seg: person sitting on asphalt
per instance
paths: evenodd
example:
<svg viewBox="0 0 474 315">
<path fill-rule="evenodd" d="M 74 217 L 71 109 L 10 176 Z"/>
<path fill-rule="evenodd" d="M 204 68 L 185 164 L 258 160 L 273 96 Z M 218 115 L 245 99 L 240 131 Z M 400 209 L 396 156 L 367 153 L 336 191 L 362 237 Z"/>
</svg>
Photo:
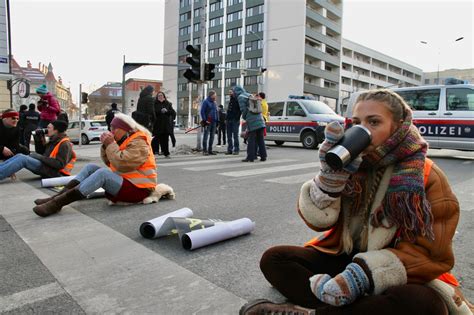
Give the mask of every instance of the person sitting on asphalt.
<svg viewBox="0 0 474 315">
<path fill-rule="evenodd" d="M 459 204 L 442 170 L 426 157 L 428 146 L 412 121 L 412 111 L 399 95 L 389 90 L 382 89 L 363 92 L 357 99 L 352 118 L 354 124 L 363 126 L 371 132 L 371 142 L 364 152 L 341 170 L 334 170 L 326 162 L 326 154 L 344 135 L 343 127 L 336 122 L 329 124 L 325 131 L 326 139 L 319 149 L 320 171 L 313 179 L 303 184 L 297 205 L 298 213 L 309 228 L 323 233 L 303 246 L 279 246 L 268 249 L 261 258 L 260 267 L 265 277 L 290 302 L 277 304 L 262 299 L 250 302 L 240 310 L 240 315 L 261 314 L 415 314 L 424 315 L 471 314 L 472 307 L 459 290 L 459 283 L 450 272 L 454 265 L 452 242 L 460 215 Z"/>
<path fill-rule="evenodd" d="M 157 173 L 155 160 L 151 146 L 151 135 L 147 129 L 128 116 L 122 113 L 116 113 L 111 123 L 111 132 L 104 132 L 99 139 L 102 143 L 101 150 L 101 158 L 108 167 L 101 167 L 92 163 L 87 165 L 67 184 L 63 190 L 54 196 L 47 198 L 35 200 L 34 212 L 42 218 L 58 212 L 65 206 L 75 201 L 83 199 L 88 195 L 102 187 L 106 193 L 106 197 L 113 202 L 139 203 L 152 194 L 157 186 Z"/>
<path fill-rule="evenodd" d="M 57 120 L 49 124 L 47 128 L 47 135 L 50 139 L 45 148 L 45 151 L 42 155 L 32 152 L 29 156 L 21 153 L 14 156 L 0 164 L 0 180 L 10 177 L 22 169 L 25 168 L 43 178 L 49 178 L 53 177 L 66 176 L 70 175 L 76 159 L 71 143 L 65 132 L 67 128 L 67 123 L 61 120 Z"/>
<path fill-rule="evenodd" d="M 12 109 L 7 109 L 1 114 L 0 131 L 0 160 L 6 160 L 12 157 L 17 154 L 21 153 L 26 155 L 30 154 L 28 148 L 20 144 L 20 130 L 17 125 L 19 121 L 19 113 Z"/>
</svg>

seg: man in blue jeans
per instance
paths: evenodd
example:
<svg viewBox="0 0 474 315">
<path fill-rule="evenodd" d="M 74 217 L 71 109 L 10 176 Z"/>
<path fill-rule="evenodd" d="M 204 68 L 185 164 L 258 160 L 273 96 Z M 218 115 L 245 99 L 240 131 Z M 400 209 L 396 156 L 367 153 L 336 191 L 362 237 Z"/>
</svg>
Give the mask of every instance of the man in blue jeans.
<svg viewBox="0 0 474 315">
<path fill-rule="evenodd" d="M 226 155 L 231 155 L 229 154 L 238 155 L 239 153 L 239 130 L 241 113 L 237 99 L 234 94 L 233 90 L 229 90 L 230 99 L 227 110 L 226 124 L 227 130 L 227 137 L 228 145 Z"/>
<path fill-rule="evenodd" d="M 208 97 L 204 100 L 202 104 L 200 113 L 201 117 L 201 125 L 204 129 L 203 140 L 203 155 L 217 155 L 212 151 L 212 147 L 216 131 L 217 124 L 219 120 L 216 102 L 217 93 L 213 90 L 208 91 Z"/>
</svg>

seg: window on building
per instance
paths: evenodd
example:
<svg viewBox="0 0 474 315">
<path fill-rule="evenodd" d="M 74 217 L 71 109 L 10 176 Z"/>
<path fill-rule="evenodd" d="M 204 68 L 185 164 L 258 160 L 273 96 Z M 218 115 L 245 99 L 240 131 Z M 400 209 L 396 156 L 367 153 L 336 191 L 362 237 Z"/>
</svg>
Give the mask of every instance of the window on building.
<svg viewBox="0 0 474 315">
<path fill-rule="evenodd" d="M 262 66 L 262 58 L 260 57 L 256 58 L 251 58 L 246 60 L 247 69 L 248 68 L 258 68 Z"/>
<path fill-rule="evenodd" d="M 196 37 L 198 38 L 194 38 L 193 41 L 193 45 L 197 45 L 201 43 L 200 41 L 200 37 Z"/>
<path fill-rule="evenodd" d="M 220 41 L 223 39 L 223 32 L 219 32 L 211 34 L 209 36 L 209 41 L 210 43 Z"/>
<path fill-rule="evenodd" d="M 182 8 L 190 5 L 190 0 L 180 0 L 180 8 Z"/>
<path fill-rule="evenodd" d="M 238 11 L 236 12 L 232 12 L 234 13 L 227 14 L 227 20 L 228 24 L 230 22 L 236 21 L 242 19 L 242 11 Z"/>
<path fill-rule="evenodd" d="M 210 49 L 209 52 L 209 58 L 211 58 L 218 57 L 222 55 L 222 48 L 217 48 L 213 49 Z"/>
<path fill-rule="evenodd" d="M 261 49 L 263 48 L 262 41 L 260 40 L 256 40 L 254 41 L 246 42 L 245 45 L 245 51 L 252 51 L 256 50 Z"/>
<path fill-rule="evenodd" d="M 241 45 L 239 44 L 234 44 L 236 45 L 231 45 L 226 47 L 226 55 L 229 55 L 239 53 L 241 52 Z"/>
<path fill-rule="evenodd" d="M 227 30 L 227 37 L 228 39 L 241 36 L 242 28 L 243 27 L 237 27 L 239 28 L 235 28 Z"/>
<path fill-rule="evenodd" d="M 178 84 L 178 91 L 186 91 L 187 89 L 187 83 L 180 83 L 182 84 Z"/>
<path fill-rule="evenodd" d="M 230 6 L 235 5 L 243 2 L 241 1 L 243 0 L 227 0 L 227 5 Z"/>
<path fill-rule="evenodd" d="M 259 14 L 263 14 L 263 5 L 258 5 L 253 7 L 247 8 L 246 15 L 248 17 L 254 16 Z"/>
<path fill-rule="evenodd" d="M 201 12 L 201 8 L 197 8 L 199 9 L 195 9 L 194 12 L 194 17 L 199 17 L 199 16 Z"/>
<path fill-rule="evenodd" d="M 209 87 L 211 89 L 219 89 L 221 86 L 221 80 L 214 80 L 210 82 Z"/>
<path fill-rule="evenodd" d="M 191 31 L 191 26 L 186 26 L 179 29 L 179 35 L 186 35 L 190 33 Z"/>
<path fill-rule="evenodd" d="M 252 85 L 257 85 L 257 81 L 258 77 L 256 76 L 247 76 L 245 77 L 244 78 L 244 84 L 245 86 Z"/>
<path fill-rule="evenodd" d="M 191 11 L 181 14 L 179 20 L 180 18 L 180 22 L 183 22 L 189 20 L 191 17 Z"/>
<path fill-rule="evenodd" d="M 232 87 L 238 85 L 240 85 L 240 77 L 235 77 L 237 78 L 227 78 L 225 81 L 226 88 L 227 87 Z"/>
<path fill-rule="evenodd" d="M 190 44 L 190 40 L 187 40 L 179 42 L 179 50 L 187 49 L 186 48 L 186 46 Z"/>
<path fill-rule="evenodd" d="M 246 26 L 246 34 L 256 33 L 264 31 L 263 30 L 263 22 L 259 22 L 261 23 L 257 23 L 251 24 Z"/>
<path fill-rule="evenodd" d="M 213 12 L 219 10 L 223 8 L 223 1 L 221 0 L 215 2 L 210 4 L 210 12 Z"/>
<path fill-rule="evenodd" d="M 226 66 L 225 66 L 226 68 L 239 69 L 240 67 L 240 61 L 236 60 L 237 61 L 232 61 L 226 62 Z"/>
<path fill-rule="evenodd" d="M 325 78 L 324 83 L 324 87 L 326 88 L 335 89 L 337 87 L 337 83 L 332 81 L 326 80 Z"/>
<path fill-rule="evenodd" d="M 200 23 L 195 23 L 193 28 L 194 32 L 198 32 L 200 29 Z"/>
<path fill-rule="evenodd" d="M 210 20 L 210 27 L 213 27 L 223 24 L 223 17 L 221 16 L 222 17 L 218 17 Z"/>
</svg>

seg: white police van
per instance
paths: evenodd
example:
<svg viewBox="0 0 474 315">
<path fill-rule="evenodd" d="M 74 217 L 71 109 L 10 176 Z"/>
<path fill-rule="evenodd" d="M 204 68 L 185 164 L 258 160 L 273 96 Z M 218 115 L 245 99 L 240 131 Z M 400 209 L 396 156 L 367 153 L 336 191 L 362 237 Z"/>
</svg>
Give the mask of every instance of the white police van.
<svg viewBox="0 0 474 315">
<path fill-rule="evenodd" d="M 424 86 L 391 89 L 402 97 L 413 110 L 413 121 L 423 136 L 429 143 L 430 148 L 474 151 L 474 85 L 468 84 Z M 358 92 L 351 95 L 347 103 L 347 108 L 342 116 L 349 118 L 352 117 L 352 113 L 353 107 L 357 98 L 361 92 Z"/>
<path fill-rule="evenodd" d="M 267 134 L 264 140 L 274 141 L 277 145 L 281 145 L 285 142 L 301 142 L 306 149 L 315 149 L 324 139 L 324 128 L 329 122 L 336 121 L 343 123 L 344 118 L 336 114 L 329 106 L 322 102 L 316 101 L 313 97 L 307 96 L 294 96 L 290 95 L 288 99 L 281 101 L 268 103 L 270 118 L 266 128 Z"/>
</svg>

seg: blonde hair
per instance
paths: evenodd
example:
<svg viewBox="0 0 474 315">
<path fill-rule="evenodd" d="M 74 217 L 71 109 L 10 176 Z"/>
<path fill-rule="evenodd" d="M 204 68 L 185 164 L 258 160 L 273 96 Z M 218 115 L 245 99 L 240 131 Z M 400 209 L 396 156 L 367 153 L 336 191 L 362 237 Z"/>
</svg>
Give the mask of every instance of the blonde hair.
<svg viewBox="0 0 474 315">
<path fill-rule="evenodd" d="M 133 118 L 125 114 L 121 113 L 116 113 L 114 116 L 114 118 L 120 119 L 133 129 L 133 131 L 141 131 L 148 135 L 150 137 L 152 136 L 148 129 L 134 120 Z"/>
<path fill-rule="evenodd" d="M 356 100 L 354 108 L 359 102 L 364 101 L 372 100 L 380 102 L 386 104 L 386 106 L 392 114 L 393 118 L 393 121 L 397 123 L 401 120 L 405 120 L 406 116 L 411 110 L 403 98 L 396 93 L 390 90 L 386 89 L 374 89 L 376 90 L 371 90 L 361 93 Z"/>
</svg>

